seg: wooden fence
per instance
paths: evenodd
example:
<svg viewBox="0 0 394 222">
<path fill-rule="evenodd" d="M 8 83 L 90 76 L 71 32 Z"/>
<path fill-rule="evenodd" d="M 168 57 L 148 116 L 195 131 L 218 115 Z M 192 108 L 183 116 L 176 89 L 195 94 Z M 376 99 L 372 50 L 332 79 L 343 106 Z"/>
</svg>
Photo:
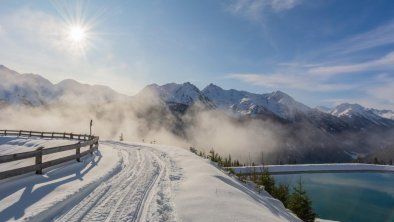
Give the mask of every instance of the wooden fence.
<svg viewBox="0 0 394 222">
<path fill-rule="evenodd" d="M 74 159 L 80 162 L 80 158 L 90 153 L 94 153 L 94 150 L 98 149 L 98 145 L 99 137 L 79 134 L 68 133 L 48 132 L 43 132 L 18 130 L 0 130 L 0 136 L 20 136 L 35 137 L 44 138 L 63 139 L 78 140 L 78 142 L 74 144 L 60 146 L 47 148 L 41 147 L 37 148 L 36 150 L 0 156 L 0 164 L 9 162 L 31 158 L 35 158 L 35 164 L 28 166 L 10 170 L 0 172 L 0 180 L 6 178 L 15 176 L 20 175 L 31 172 L 36 172 L 36 174 L 42 174 L 43 169 L 63 163 Z M 51 154 L 59 152 L 67 151 L 70 150 L 75 150 L 75 154 L 44 162 L 42 157 L 45 155 Z M 88 150 L 81 152 L 81 147 L 85 147 L 89 146 Z"/>
</svg>

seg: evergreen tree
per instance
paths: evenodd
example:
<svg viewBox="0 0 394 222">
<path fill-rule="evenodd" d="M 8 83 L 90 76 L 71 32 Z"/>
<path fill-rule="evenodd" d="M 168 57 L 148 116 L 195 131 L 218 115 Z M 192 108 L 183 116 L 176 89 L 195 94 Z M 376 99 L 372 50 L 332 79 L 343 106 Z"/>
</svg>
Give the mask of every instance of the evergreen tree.
<svg viewBox="0 0 394 222">
<path fill-rule="evenodd" d="M 274 187 L 272 195 L 275 198 L 279 200 L 283 203 L 285 207 L 287 207 L 289 198 L 289 186 L 284 184 L 279 184 L 279 185 Z"/>
<path fill-rule="evenodd" d="M 264 188 L 268 193 L 272 194 L 275 185 L 275 181 L 272 175 L 269 173 L 268 168 L 263 168 L 263 170 L 262 174 L 260 178 L 259 184 L 264 186 Z"/>
<path fill-rule="evenodd" d="M 120 138 L 119 136 L 120 141 L 123 141 L 123 133 L 121 133 Z"/>
<path fill-rule="evenodd" d="M 295 187 L 294 186 L 293 192 L 290 196 L 288 201 L 288 205 L 287 208 L 291 210 L 294 213 L 301 219 L 306 222 L 314 222 L 316 215 L 313 211 L 312 207 L 312 203 L 308 196 L 307 195 L 302 185 L 301 178 Z"/>
<path fill-rule="evenodd" d="M 209 152 L 211 154 L 208 156 L 211 161 L 215 162 L 215 152 L 212 148 Z"/>
</svg>

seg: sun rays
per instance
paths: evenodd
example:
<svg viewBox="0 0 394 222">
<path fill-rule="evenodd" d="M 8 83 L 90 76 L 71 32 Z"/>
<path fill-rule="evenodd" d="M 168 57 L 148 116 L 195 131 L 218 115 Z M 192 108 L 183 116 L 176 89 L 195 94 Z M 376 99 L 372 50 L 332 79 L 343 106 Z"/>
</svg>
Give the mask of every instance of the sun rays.
<svg viewBox="0 0 394 222">
<path fill-rule="evenodd" d="M 98 17 L 94 15 L 89 15 L 87 8 L 87 1 L 78 1 L 73 4 L 69 2 L 63 1 L 52 1 L 53 4 L 62 18 L 63 24 L 61 28 L 62 32 L 60 36 L 62 44 L 64 45 L 64 48 L 74 56 L 80 57 L 80 56 L 84 57 L 87 53 L 94 46 L 95 38 L 94 27 L 97 23 Z"/>
</svg>

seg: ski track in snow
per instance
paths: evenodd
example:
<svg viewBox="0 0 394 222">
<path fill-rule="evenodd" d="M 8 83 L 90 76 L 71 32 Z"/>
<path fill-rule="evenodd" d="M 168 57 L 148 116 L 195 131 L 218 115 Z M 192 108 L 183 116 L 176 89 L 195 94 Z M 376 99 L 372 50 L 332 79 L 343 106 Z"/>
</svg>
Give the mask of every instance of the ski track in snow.
<svg viewBox="0 0 394 222">
<path fill-rule="evenodd" d="M 170 183 L 165 161 L 169 161 L 165 154 L 147 147 L 140 149 L 140 147 L 117 142 L 103 142 L 118 149 L 123 159 L 123 163 L 122 170 L 111 178 L 101 184 L 85 198 L 62 215 L 58 216 L 55 221 L 67 222 L 72 221 L 152 221 L 174 221 L 175 219 L 169 183 Z"/>
</svg>

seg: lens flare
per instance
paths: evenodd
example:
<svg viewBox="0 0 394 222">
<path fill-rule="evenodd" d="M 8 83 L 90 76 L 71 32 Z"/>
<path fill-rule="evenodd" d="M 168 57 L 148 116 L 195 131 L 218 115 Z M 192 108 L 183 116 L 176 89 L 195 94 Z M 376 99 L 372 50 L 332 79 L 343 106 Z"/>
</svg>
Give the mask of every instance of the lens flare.
<svg viewBox="0 0 394 222">
<path fill-rule="evenodd" d="M 86 40 L 87 34 L 85 30 L 80 26 L 76 25 L 77 26 L 71 26 L 69 30 L 69 38 L 72 42 L 79 43 L 80 43 Z"/>
</svg>

